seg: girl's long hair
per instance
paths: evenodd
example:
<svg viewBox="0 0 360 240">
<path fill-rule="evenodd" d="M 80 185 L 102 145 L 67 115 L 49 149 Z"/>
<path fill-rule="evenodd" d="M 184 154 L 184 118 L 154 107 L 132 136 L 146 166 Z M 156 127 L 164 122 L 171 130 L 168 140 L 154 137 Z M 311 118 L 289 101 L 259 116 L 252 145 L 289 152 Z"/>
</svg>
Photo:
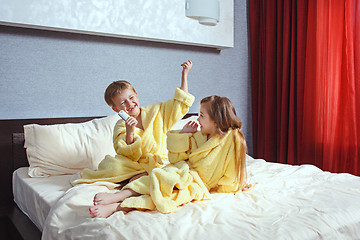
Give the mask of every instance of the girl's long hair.
<svg viewBox="0 0 360 240">
<path fill-rule="evenodd" d="M 232 103 L 228 98 L 212 95 L 201 100 L 201 104 L 205 103 L 209 104 L 207 109 L 210 118 L 216 123 L 217 127 L 217 133 L 222 137 L 227 133 L 230 128 L 234 130 L 233 135 L 235 147 L 236 166 L 236 177 L 237 187 L 234 192 L 241 190 L 245 187 L 247 175 L 246 170 L 246 159 L 247 147 L 246 143 L 245 138 L 241 130 L 242 123 L 240 119 L 237 117 L 235 109 Z"/>
</svg>

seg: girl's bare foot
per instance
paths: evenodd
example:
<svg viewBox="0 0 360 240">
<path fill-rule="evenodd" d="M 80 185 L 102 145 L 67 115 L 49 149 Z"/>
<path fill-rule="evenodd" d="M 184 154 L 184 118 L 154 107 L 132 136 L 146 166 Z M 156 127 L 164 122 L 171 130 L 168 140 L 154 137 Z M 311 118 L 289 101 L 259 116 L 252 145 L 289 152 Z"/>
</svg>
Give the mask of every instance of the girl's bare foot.
<svg viewBox="0 0 360 240">
<path fill-rule="evenodd" d="M 113 193 L 101 192 L 102 193 L 97 193 L 94 197 L 93 201 L 94 205 L 104 205 L 114 203 L 116 203 L 123 200 L 119 199 L 121 200 L 118 200 L 120 196 L 118 195 L 122 192 L 117 193 Z"/>
<path fill-rule="evenodd" d="M 93 201 L 95 206 L 98 205 L 103 205 L 121 202 L 122 201 L 127 198 L 133 196 L 138 196 L 139 194 L 130 189 L 126 189 L 119 192 L 113 193 L 101 192 L 103 193 L 98 193 L 94 196 L 94 200 Z"/>
<path fill-rule="evenodd" d="M 90 213 L 93 218 L 106 218 L 113 214 L 113 213 L 117 211 L 117 209 L 120 204 L 121 203 L 113 203 L 111 204 L 103 205 L 93 206 L 89 208 Z"/>
<path fill-rule="evenodd" d="M 110 204 L 104 205 L 93 206 L 89 208 L 90 213 L 93 218 L 106 218 L 110 216 L 115 212 L 119 211 L 123 211 L 126 213 L 132 210 L 133 209 L 128 208 L 124 208 L 119 205 L 122 203 L 114 203 Z"/>
</svg>

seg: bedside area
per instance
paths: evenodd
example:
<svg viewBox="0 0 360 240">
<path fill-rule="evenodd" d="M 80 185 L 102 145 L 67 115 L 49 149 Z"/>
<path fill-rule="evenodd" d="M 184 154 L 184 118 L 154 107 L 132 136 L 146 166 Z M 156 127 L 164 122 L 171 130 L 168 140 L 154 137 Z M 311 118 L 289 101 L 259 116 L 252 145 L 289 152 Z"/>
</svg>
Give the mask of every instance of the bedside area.
<svg viewBox="0 0 360 240">
<path fill-rule="evenodd" d="M 0 239 L 9 240 L 41 240 L 41 233 L 33 223 L 19 210 L 17 206 L 13 205 L 6 205 L 0 207 Z"/>
</svg>

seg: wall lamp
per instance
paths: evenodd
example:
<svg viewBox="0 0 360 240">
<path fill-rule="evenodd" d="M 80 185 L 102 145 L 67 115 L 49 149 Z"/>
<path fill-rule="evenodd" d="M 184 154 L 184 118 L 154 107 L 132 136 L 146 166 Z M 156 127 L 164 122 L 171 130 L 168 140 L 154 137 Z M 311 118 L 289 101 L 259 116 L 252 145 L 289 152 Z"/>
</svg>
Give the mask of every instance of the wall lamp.
<svg viewBox="0 0 360 240">
<path fill-rule="evenodd" d="M 219 22 L 220 12 L 219 0 L 185 0 L 185 13 L 186 17 L 187 17 L 198 20 L 200 24 L 211 26 L 214 26 Z"/>
</svg>

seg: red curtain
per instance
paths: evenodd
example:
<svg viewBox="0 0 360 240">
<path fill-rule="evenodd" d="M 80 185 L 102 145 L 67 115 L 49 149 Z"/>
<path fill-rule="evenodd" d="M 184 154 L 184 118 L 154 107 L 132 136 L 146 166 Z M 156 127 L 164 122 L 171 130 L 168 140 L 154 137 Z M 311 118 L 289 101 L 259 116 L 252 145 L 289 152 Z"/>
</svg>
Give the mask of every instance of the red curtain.
<svg viewBox="0 0 360 240">
<path fill-rule="evenodd" d="M 311 0 L 307 1 L 285 0 L 250 0 L 249 5 L 252 88 L 254 156 L 275 162 L 294 164 L 313 164 L 325 170 L 333 172 L 347 172 L 360 175 L 360 158 L 359 154 L 360 128 L 360 95 L 355 95 L 359 88 L 360 7 L 357 0 Z"/>
</svg>

